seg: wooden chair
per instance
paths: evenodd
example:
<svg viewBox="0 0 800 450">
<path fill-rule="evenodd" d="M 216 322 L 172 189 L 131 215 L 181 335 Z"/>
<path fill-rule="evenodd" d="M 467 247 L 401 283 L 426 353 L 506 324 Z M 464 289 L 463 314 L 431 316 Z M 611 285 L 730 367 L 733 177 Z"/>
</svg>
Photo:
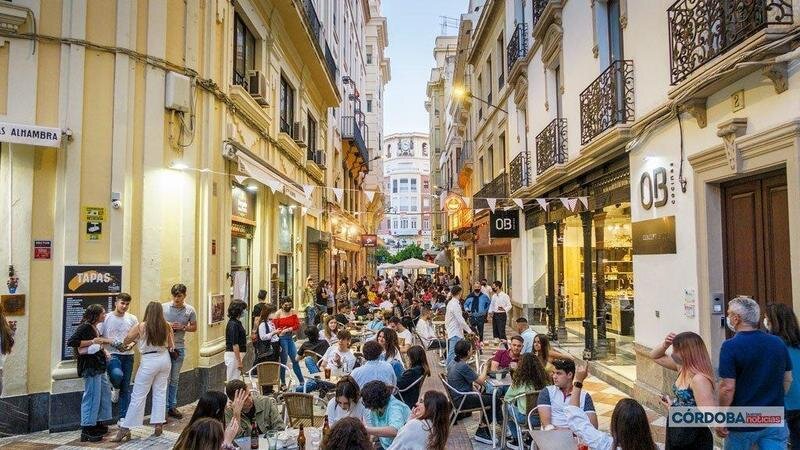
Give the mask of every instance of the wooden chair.
<svg viewBox="0 0 800 450">
<path fill-rule="evenodd" d="M 312 394 L 298 393 L 286 393 L 283 395 L 284 407 L 284 421 L 287 427 L 296 428 L 301 424 L 307 427 L 319 427 L 323 424 L 325 413 L 324 413 L 326 405 L 323 400 Z M 322 409 L 314 411 L 315 402 L 319 403 Z"/>
<path fill-rule="evenodd" d="M 501 448 L 505 448 L 506 433 L 505 432 L 505 426 L 508 420 L 514 420 L 516 425 L 517 435 L 517 441 L 522 447 L 523 437 L 523 432 L 529 433 L 535 428 L 531 426 L 533 417 L 538 418 L 538 409 L 537 402 L 540 391 L 531 391 L 522 393 L 510 398 L 506 398 L 502 399 L 503 409 L 503 422 L 504 426 L 502 436 Z M 522 421 L 516 420 L 515 415 L 511 415 L 509 410 L 512 408 L 516 409 L 518 400 L 525 397 L 526 401 L 526 418 Z M 522 430 L 527 425 L 528 430 Z"/>
</svg>

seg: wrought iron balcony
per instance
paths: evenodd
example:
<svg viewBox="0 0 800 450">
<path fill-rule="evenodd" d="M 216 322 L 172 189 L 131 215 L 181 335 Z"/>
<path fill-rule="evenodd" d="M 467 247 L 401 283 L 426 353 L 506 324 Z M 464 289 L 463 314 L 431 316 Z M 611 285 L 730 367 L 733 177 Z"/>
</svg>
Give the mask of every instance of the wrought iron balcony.
<svg viewBox="0 0 800 450">
<path fill-rule="evenodd" d="M 484 185 L 482 189 L 481 189 L 473 195 L 473 208 L 487 208 L 488 204 L 485 199 L 488 198 L 493 198 L 502 199 L 508 197 L 508 192 L 507 175 L 504 172 L 496 177 L 490 182 Z"/>
<path fill-rule="evenodd" d="M 343 140 L 351 141 L 354 146 L 358 149 L 359 155 L 363 160 L 365 162 L 369 161 L 368 153 L 364 137 L 362 133 L 361 127 L 354 116 L 344 116 L 342 119 L 342 124 L 341 131 Z"/>
<path fill-rule="evenodd" d="M 567 160 L 567 121 L 564 117 L 555 119 L 537 135 L 536 140 L 537 175 L 540 175 L 548 169 L 558 164 L 564 164 Z"/>
<path fill-rule="evenodd" d="M 334 85 L 336 85 L 336 80 L 338 80 L 338 68 L 330 48 L 327 42 L 325 44 L 325 58 L 327 69 L 331 78 L 334 82 Z"/>
<path fill-rule="evenodd" d="M 462 170 L 468 165 L 471 167 L 473 163 L 473 145 L 472 141 L 464 141 L 462 145 L 460 150 L 456 156 L 456 173 L 461 174 Z"/>
<path fill-rule="evenodd" d="M 530 185 L 530 165 L 529 156 L 527 151 L 523 151 L 511 160 L 509 167 L 510 167 L 509 181 L 509 191 L 512 193 L 522 188 Z"/>
<path fill-rule="evenodd" d="M 678 0 L 667 10 L 670 42 L 671 83 L 676 84 L 684 80 L 696 70 L 717 56 L 722 54 L 769 25 L 789 25 L 793 23 L 792 8 L 792 0 L 714 0 L 710 1 Z"/>
<path fill-rule="evenodd" d="M 634 120 L 634 91 L 633 62 L 619 60 L 614 62 L 580 94 L 581 138 L 582 145 L 586 144 L 603 132 L 615 125 L 628 122 Z"/>
<path fill-rule="evenodd" d="M 534 28 L 541 17 L 543 12 L 549 1 L 550 0 L 532 0 L 532 25 Z"/>
<path fill-rule="evenodd" d="M 507 47 L 507 68 L 509 73 L 511 73 L 515 63 L 520 60 L 526 57 L 528 49 L 528 36 L 527 29 L 528 31 L 527 23 L 518 23 Z"/>
<path fill-rule="evenodd" d="M 311 34 L 318 43 L 320 42 L 320 38 L 322 25 L 319 19 L 315 8 L 312 0 L 303 0 L 303 4 L 306 16 L 308 22 L 309 30 Z"/>
</svg>

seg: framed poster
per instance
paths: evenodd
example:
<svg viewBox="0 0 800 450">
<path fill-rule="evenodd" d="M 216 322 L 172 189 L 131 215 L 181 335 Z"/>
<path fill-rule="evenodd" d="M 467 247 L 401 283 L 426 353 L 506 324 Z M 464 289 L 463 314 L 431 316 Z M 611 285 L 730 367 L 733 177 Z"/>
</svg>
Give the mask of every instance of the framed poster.
<svg viewBox="0 0 800 450">
<path fill-rule="evenodd" d="M 64 273 L 62 324 L 62 350 L 61 359 L 66 360 L 74 358 L 74 349 L 65 344 L 80 324 L 85 309 L 91 304 L 101 304 L 108 312 L 112 309 L 116 296 L 121 292 L 122 266 L 113 266 L 77 265 L 75 266 L 65 266 Z"/>
<path fill-rule="evenodd" d="M 211 294 L 209 304 L 209 323 L 212 324 L 223 322 L 225 317 L 225 309 L 224 294 Z"/>
</svg>

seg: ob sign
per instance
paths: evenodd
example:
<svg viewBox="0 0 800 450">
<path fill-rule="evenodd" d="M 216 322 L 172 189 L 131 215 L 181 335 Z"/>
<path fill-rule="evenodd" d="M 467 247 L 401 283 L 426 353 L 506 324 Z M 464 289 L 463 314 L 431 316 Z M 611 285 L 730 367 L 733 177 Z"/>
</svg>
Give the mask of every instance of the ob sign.
<svg viewBox="0 0 800 450">
<path fill-rule="evenodd" d="M 490 222 L 490 238 L 519 238 L 519 215 L 517 210 L 504 211 L 499 209 L 494 212 L 490 212 L 489 220 Z"/>
</svg>

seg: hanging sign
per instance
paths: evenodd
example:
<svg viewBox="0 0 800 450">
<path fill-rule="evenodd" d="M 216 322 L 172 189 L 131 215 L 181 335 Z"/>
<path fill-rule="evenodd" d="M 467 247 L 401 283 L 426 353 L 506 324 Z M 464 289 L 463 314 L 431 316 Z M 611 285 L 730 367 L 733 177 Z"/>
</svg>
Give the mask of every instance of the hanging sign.
<svg viewBox="0 0 800 450">
<path fill-rule="evenodd" d="M 362 247 L 376 247 L 377 245 L 377 236 L 374 234 L 362 234 L 361 237 L 361 243 Z"/>
<path fill-rule="evenodd" d="M 122 270 L 121 266 L 65 266 L 64 271 L 63 304 L 62 349 L 61 359 L 66 360 L 74 357 L 74 349 L 65 344 L 80 324 L 85 309 L 91 304 L 99 304 L 109 311 L 113 308 L 114 302 L 121 289 L 121 278 Z"/>
<path fill-rule="evenodd" d="M 4 122 L 0 122 L 0 142 L 5 142 L 29 145 L 51 147 L 60 147 L 62 134 L 62 130 L 58 128 L 35 126 L 36 125 L 17 124 Z"/>
<path fill-rule="evenodd" d="M 493 212 L 490 212 L 489 220 L 490 224 L 490 238 L 519 238 L 519 215 L 518 210 L 509 210 L 497 209 Z"/>
</svg>

